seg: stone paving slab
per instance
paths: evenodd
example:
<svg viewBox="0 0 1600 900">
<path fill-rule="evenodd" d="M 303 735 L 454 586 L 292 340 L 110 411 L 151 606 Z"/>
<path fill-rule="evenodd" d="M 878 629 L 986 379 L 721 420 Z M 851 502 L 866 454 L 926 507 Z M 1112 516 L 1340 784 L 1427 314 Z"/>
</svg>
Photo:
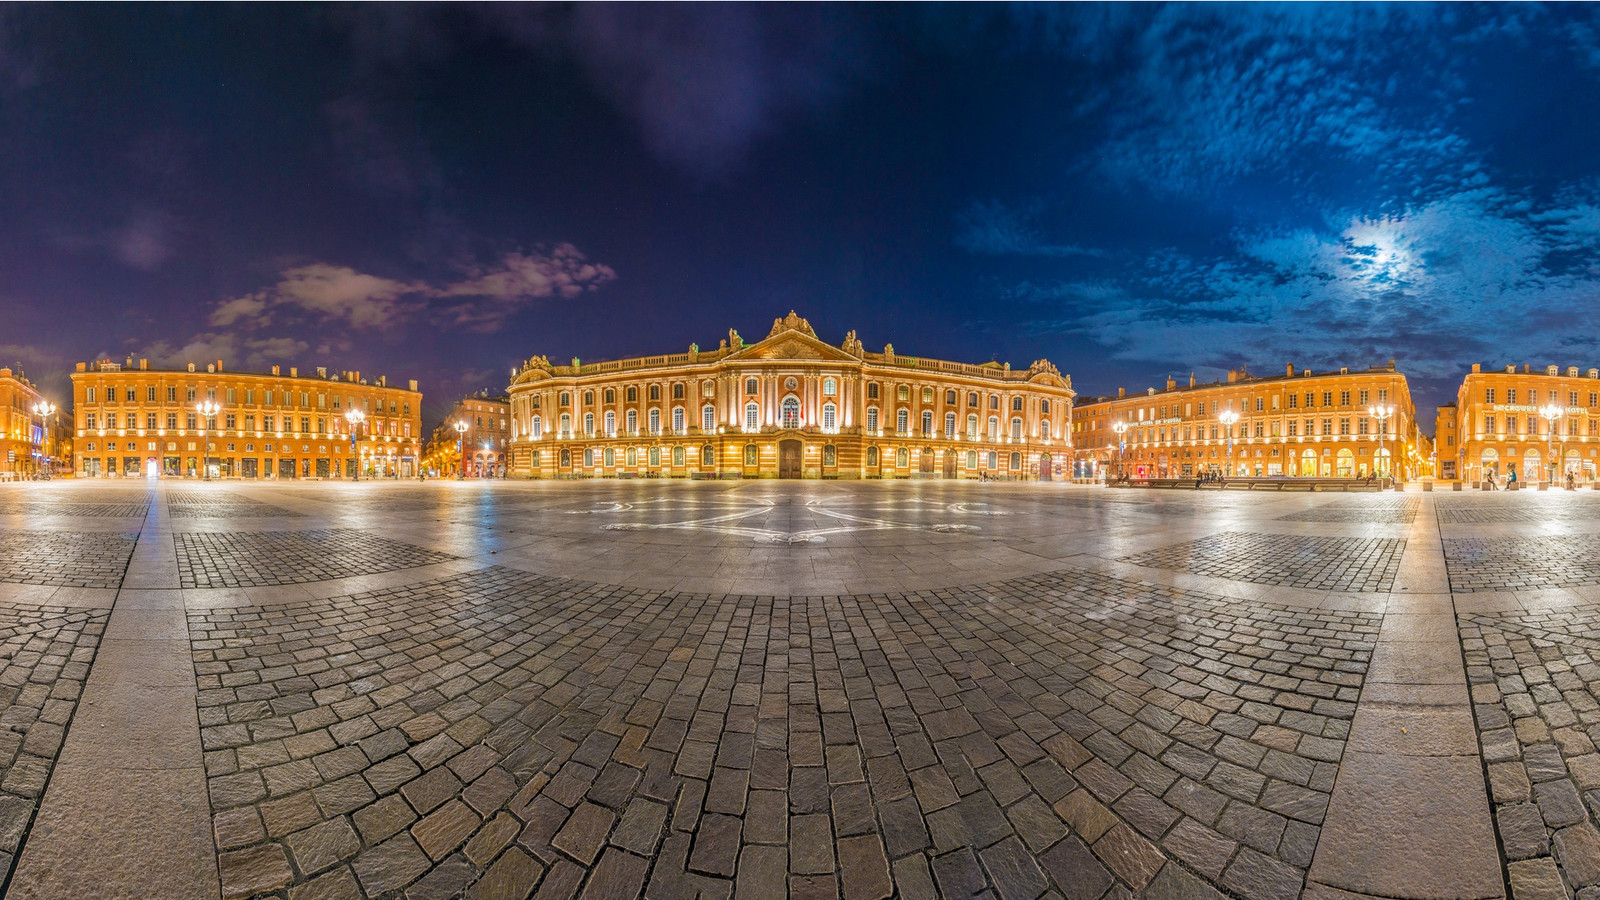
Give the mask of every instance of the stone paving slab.
<svg viewBox="0 0 1600 900">
<path fill-rule="evenodd" d="M 1600 584 L 1600 535 L 1549 535 L 1534 537 L 1494 537 L 1446 538 L 1443 542 L 1451 590 L 1458 593 L 1485 591 L 1523 591 L 1566 586 Z"/>
<path fill-rule="evenodd" d="M 327 529 L 294 532 L 174 533 L 181 588 L 209 588 L 293 584 L 397 570 L 447 561 L 450 555 L 348 529 Z"/>
<path fill-rule="evenodd" d="M 174 518 L 231 519 L 265 517 L 301 517 L 302 513 L 249 498 L 235 492 L 198 490 L 169 490 L 167 494 L 168 512 Z"/>
<path fill-rule="evenodd" d="M 1246 532 L 1228 532 L 1120 558 L 1124 562 L 1147 567 L 1174 570 L 1250 582 L 1346 592 L 1386 592 L 1392 588 L 1405 545 L 1405 539 L 1324 537 Z"/>
<path fill-rule="evenodd" d="M 22 584 L 114 589 L 120 586 L 136 541 L 136 535 L 122 533 L 8 530 L 0 532 L 0 581 Z"/>
</svg>

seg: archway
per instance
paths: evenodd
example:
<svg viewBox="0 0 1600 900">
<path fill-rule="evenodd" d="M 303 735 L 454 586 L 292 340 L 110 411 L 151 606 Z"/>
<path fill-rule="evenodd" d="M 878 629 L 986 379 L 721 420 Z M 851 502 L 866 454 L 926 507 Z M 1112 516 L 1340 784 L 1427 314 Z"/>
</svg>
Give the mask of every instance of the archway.
<svg viewBox="0 0 1600 900">
<path fill-rule="evenodd" d="M 802 477 L 803 444 L 800 440 L 788 439 L 779 442 L 779 479 L 797 479 Z"/>
<path fill-rule="evenodd" d="M 1343 448 L 1338 451 L 1337 458 L 1337 476 L 1341 478 L 1350 478 L 1354 477 L 1354 463 L 1353 454 L 1351 450 L 1347 448 Z"/>
<path fill-rule="evenodd" d="M 1052 480 L 1052 459 L 1050 453 L 1042 452 L 1039 458 L 1039 477 L 1041 481 L 1048 481 Z"/>
<path fill-rule="evenodd" d="M 1317 465 L 1314 450 L 1306 449 L 1302 454 L 1300 470 L 1299 474 L 1303 477 L 1315 477 L 1317 474 Z"/>
<path fill-rule="evenodd" d="M 919 473 L 926 476 L 930 476 L 934 473 L 935 451 L 930 447 L 925 447 L 920 451 L 919 458 Z"/>
</svg>

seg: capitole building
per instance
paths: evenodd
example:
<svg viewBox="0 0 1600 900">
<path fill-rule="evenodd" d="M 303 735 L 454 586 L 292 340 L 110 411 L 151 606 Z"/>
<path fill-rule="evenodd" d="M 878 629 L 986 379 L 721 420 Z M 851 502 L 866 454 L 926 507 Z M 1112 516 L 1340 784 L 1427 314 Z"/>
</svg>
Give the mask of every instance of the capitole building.
<svg viewBox="0 0 1600 900">
<path fill-rule="evenodd" d="M 1072 454 L 1070 427 L 1074 395 L 1069 378 L 1043 359 L 1020 371 L 1000 363 L 968 364 L 903 355 L 887 344 L 881 353 L 868 352 L 852 330 L 838 347 L 820 340 L 809 323 L 793 313 L 775 320 L 766 338 L 748 345 L 733 329 L 714 352 L 691 345 L 686 353 L 557 366 L 541 355 L 529 359 L 514 377 L 508 391 L 511 408 L 511 476 L 529 478 L 598 477 L 1048 479 L 1060 476 Z"/>
</svg>

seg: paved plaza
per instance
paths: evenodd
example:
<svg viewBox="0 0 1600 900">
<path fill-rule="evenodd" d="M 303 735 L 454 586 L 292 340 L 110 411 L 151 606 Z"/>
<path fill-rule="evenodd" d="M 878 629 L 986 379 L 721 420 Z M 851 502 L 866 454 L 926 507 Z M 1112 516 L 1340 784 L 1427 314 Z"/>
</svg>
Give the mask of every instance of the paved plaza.
<svg viewBox="0 0 1600 900">
<path fill-rule="evenodd" d="M 966 898 L 1600 898 L 1600 492 L 1289 494 L 943 482 L 161 483 L 125 481 L 0 485 L 0 858 L 7 896 L 167 898 Z"/>
</svg>

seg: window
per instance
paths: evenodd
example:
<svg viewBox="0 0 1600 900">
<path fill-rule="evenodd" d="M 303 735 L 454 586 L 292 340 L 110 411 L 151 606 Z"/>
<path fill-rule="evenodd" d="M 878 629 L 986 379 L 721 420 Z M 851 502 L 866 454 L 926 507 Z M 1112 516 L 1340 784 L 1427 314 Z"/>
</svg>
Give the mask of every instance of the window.
<svg viewBox="0 0 1600 900">
<path fill-rule="evenodd" d="M 945 403 L 952 406 L 958 404 L 958 393 L 954 390 L 947 390 L 945 396 Z"/>
<path fill-rule="evenodd" d="M 1040 437 L 1047 440 L 1052 439 L 1052 427 L 1050 422 L 1046 420 L 1040 422 Z"/>
<path fill-rule="evenodd" d="M 1255 411 L 1259 412 L 1263 411 L 1264 407 L 1263 402 L 1263 397 L 1259 396 L 1255 398 Z"/>
<path fill-rule="evenodd" d="M 866 427 L 870 433 L 876 433 L 879 429 L 879 411 L 877 407 L 868 407 L 866 415 Z"/>
<path fill-rule="evenodd" d="M 673 399 L 678 400 L 684 399 L 685 393 L 685 388 L 683 383 L 679 382 L 680 383 L 674 383 L 672 390 Z"/>
<path fill-rule="evenodd" d="M 1012 399 L 1012 403 L 1011 407 L 1013 411 L 1019 412 L 1023 410 L 1023 398 L 1020 396 L 1014 396 Z"/>
<path fill-rule="evenodd" d="M 824 467 L 832 467 L 836 466 L 837 460 L 836 446 L 832 444 L 826 444 L 823 449 L 823 463 Z"/>
<path fill-rule="evenodd" d="M 822 383 L 822 392 L 823 396 L 833 397 L 837 395 L 837 380 L 832 377 L 825 377 Z"/>
<path fill-rule="evenodd" d="M 637 401 L 637 386 L 629 386 L 626 390 L 625 397 L 626 395 L 626 402 L 632 403 Z"/>
<path fill-rule="evenodd" d="M 1014 441 L 1020 441 L 1022 438 L 1023 423 L 1021 417 L 1014 417 L 1011 421 L 1011 439 Z"/>
<path fill-rule="evenodd" d="M 132 386 L 127 386 L 125 390 L 125 401 L 131 403 L 136 402 L 136 389 Z M 229 402 L 232 402 L 232 388 L 229 391 Z"/>
<path fill-rule="evenodd" d="M 614 410 L 607 410 L 604 414 L 605 437 L 616 437 L 616 414 Z"/>
<path fill-rule="evenodd" d="M 714 431 L 715 427 L 715 411 L 714 406 L 708 404 L 702 408 L 702 430 L 707 433 Z"/>
<path fill-rule="evenodd" d="M 1287 423 L 1287 436 L 1292 437 L 1298 436 L 1298 424 L 1296 420 L 1289 420 Z"/>
<path fill-rule="evenodd" d="M 538 415 L 534 415 L 531 420 L 530 433 L 533 439 L 537 440 L 542 439 L 542 418 Z"/>
<path fill-rule="evenodd" d="M 1327 436 L 1332 436 L 1333 419 L 1329 418 L 1324 418 L 1322 421 L 1322 435 Z"/>
<path fill-rule="evenodd" d="M 1351 423 L 1349 418 L 1341 418 L 1339 424 L 1339 434 L 1342 436 L 1349 436 L 1351 433 L 1350 427 Z"/>
<path fill-rule="evenodd" d="M 659 400 L 661 396 L 661 386 L 658 384 L 652 384 L 648 386 L 648 399 L 652 401 Z"/>
<path fill-rule="evenodd" d="M 585 413 L 583 418 L 584 428 L 584 434 L 589 437 L 593 437 L 595 433 L 595 418 L 593 413 Z"/>
<path fill-rule="evenodd" d="M 1509 404 L 1513 404 L 1517 403 L 1517 388 L 1508 388 L 1506 391 L 1506 402 Z M 1530 401 L 1534 401 L 1537 399 L 1530 390 Z"/>
<path fill-rule="evenodd" d="M 176 386 L 168 386 L 166 389 L 166 398 L 167 402 L 176 402 Z"/>
<path fill-rule="evenodd" d="M 977 451 L 969 450 L 966 455 L 966 467 L 970 470 L 977 469 Z"/>
<path fill-rule="evenodd" d="M 822 412 L 822 424 L 825 431 L 831 432 L 836 430 L 837 426 L 837 408 L 835 404 L 831 402 L 823 403 Z"/>
<path fill-rule="evenodd" d="M 989 400 L 989 409 L 994 410 L 998 410 L 1000 407 L 1000 399 L 998 395 L 990 395 Z"/>
<path fill-rule="evenodd" d="M 1290 393 L 1287 397 L 1287 408 L 1292 409 L 1296 409 L 1298 406 L 1298 395 L 1294 393 Z"/>
<path fill-rule="evenodd" d="M 1040 414 L 1047 416 L 1051 414 L 1051 405 L 1049 399 L 1042 399 L 1040 402 Z"/>
<path fill-rule="evenodd" d="M 672 448 L 672 465 L 678 467 L 684 466 L 685 461 L 685 449 L 681 446 L 676 446 Z"/>
<path fill-rule="evenodd" d="M 978 434 L 979 420 L 977 414 L 969 414 L 967 417 L 967 435 L 969 440 L 976 440 Z"/>
<path fill-rule="evenodd" d="M 759 427 L 759 405 L 753 402 L 745 404 L 745 422 L 744 427 L 746 431 L 756 431 Z"/>
<path fill-rule="evenodd" d="M 615 452 L 614 448 L 608 447 L 604 449 L 602 458 L 603 460 L 603 464 L 608 467 L 615 465 Z"/>
<path fill-rule="evenodd" d="M 1369 401 L 1369 390 L 1363 389 L 1358 392 L 1358 404 L 1365 407 Z"/>
<path fill-rule="evenodd" d="M 945 437 L 948 439 L 953 439 L 956 433 L 957 423 L 957 417 L 955 412 L 948 412 L 945 417 Z"/>
<path fill-rule="evenodd" d="M 799 401 L 791 395 L 783 400 L 781 406 L 781 427 L 788 429 L 798 428 L 800 424 L 800 408 Z"/>
<path fill-rule="evenodd" d="M 1010 455 L 1009 468 L 1013 471 L 1019 471 L 1021 468 L 1021 456 L 1019 452 L 1014 452 Z"/>
<path fill-rule="evenodd" d="M 649 466 L 660 466 L 661 462 L 661 458 L 660 454 L 661 448 L 658 446 L 653 446 L 649 448 Z"/>
<path fill-rule="evenodd" d="M 649 434 L 654 435 L 659 435 L 661 431 L 661 425 L 660 410 L 656 408 L 651 408 L 648 412 L 647 417 Z"/>
<path fill-rule="evenodd" d="M 569 407 L 571 404 L 571 396 L 570 392 L 562 391 L 559 396 L 559 404 L 563 407 Z"/>
<path fill-rule="evenodd" d="M 896 395 L 898 400 L 905 401 L 910 399 L 910 386 L 905 384 L 897 385 L 897 393 Z"/>
<path fill-rule="evenodd" d="M 96 402 L 96 388 L 91 386 L 86 389 L 86 402 L 91 403 Z"/>
<path fill-rule="evenodd" d="M 759 391 L 759 383 L 757 378 L 747 378 L 745 384 L 745 393 L 748 395 L 756 395 Z"/>
<path fill-rule="evenodd" d="M 611 388 L 607 388 L 604 392 L 604 402 L 607 404 L 613 404 L 615 401 L 615 389 Z"/>
<path fill-rule="evenodd" d="M 998 416 L 991 415 L 988 420 L 988 439 L 992 441 L 998 439 L 999 435 L 999 420 Z"/>
<path fill-rule="evenodd" d="M 572 425 L 571 420 L 571 414 L 563 412 L 560 416 L 559 424 L 560 428 L 560 433 L 563 438 L 570 437 Z"/>
<path fill-rule="evenodd" d="M 921 423 L 922 431 L 924 436 L 931 436 L 933 432 L 933 412 L 930 410 L 923 410 L 921 417 Z"/>
<path fill-rule="evenodd" d="M 169 430 L 177 430 L 177 413 L 166 413 L 166 428 Z"/>
<path fill-rule="evenodd" d="M 867 453 L 867 466 L 873 468 L 879 466 L 879 451 L 877 447 L 873 446 L 868 448 Z"/>
<path fill-rule="evenodd" d="M 922 402 L 927 403 L 933 402 L 934 392 L 933 388 L 929 387 L 923 387 L 921 391 L 921 396 Z"/>
<path fill-rule="evenodd" d="M 146 430 L 157 430 L 157 414 L 152 412 L 146 414 Z"/>
<path fill-rule="evenodd" d="M 867 386 L 867 397 L 870 399 L 879 399 L 879 385 L 876 383 L 869 383 Z"/>
<path fill-rule="evenodd" d="M 701 460 L 700 464 L 702 468 L 710 468 L 715 466 L 715 453 L 712 445 L 706 444 L 701 449 Z"/>
<path fill-rule="evenodd" d="M 268 431 L 274 431 L 275 421 L 275 416 L 268 415 L 263 417 L 263 430 Z"/>
<path fill-rule="evenodd" d="M 1350 406 L 1350 390 L 1342 390 L 1340 393 L 1340 406 Z"/>
<path fill-rule="evenodd" d="M 909 409 L 901 408 L 897 411 L 896 418 L 896 428 L 898 433 L 904 435 L 909 431 Z"/>
<path fill-rule="evenodd" d="M 638 410 L 629 409 L 625 413 L 626 431 L 629 436 L 636 436 L 638 433 Z"/>
<path fill-rule="evenodd" d="M 1486 416 L 1484 422 L 1484 432 L 1487 434 L 1496 434 L 1496 418 L 1493 416 Z"/>
<path fill-rule="evenodd" d="M 97 429 L 97 415 L 93 412 L 86 413 L 85 423 L 86 429 Z"/>
<path fill-rule="evenodd" d="M 968 394 L 967 405 L 974 408 L 980 406 L 979 395 L 975 392 L 969 392 Z"/>
<path fill-rule="evenodd" d="M 1365 417 L 1360 417 L 1357 421 L 1357 434 L 1365 435 L 1369 433 L 1369 420 Z"/>
<path fill-rule="evenodd" d="M 991 470 L 997 469 L 997 452 L 990 450 L 987 455 L 987 467 Z"/>
<path fill-rule="evenodd" d="M 1305 397 L 1305 407 L 1308 409 L 1315 407 L 1315 395 L 1311 392 L 1306 392 Z"/>
<path fill-rule="evenodd" d="M 744 465 L 748 467 L 756 467 L 759 463 L 759 451 L 755 444 L 746 444 L 744 452 Z"/>
<path fill-rule="evenodd" d="M 1332 405 L 1332 391 L 1324 391 L 1322 394 L 1322 407 L 1328 407 Z"/>
<path fill-rule="evenodd" d="M 1495 388 L 1485 388 L 1485 402 L 1490 403 L 1495 403 Z"/>
<path fill-rule="evenodd" d="M 686 430 L 685 413 L 683 407 L 679 406 L 673 408 L 672 415 L 672 428 L 674 434 L 684 434 Z"/>
</svg>

